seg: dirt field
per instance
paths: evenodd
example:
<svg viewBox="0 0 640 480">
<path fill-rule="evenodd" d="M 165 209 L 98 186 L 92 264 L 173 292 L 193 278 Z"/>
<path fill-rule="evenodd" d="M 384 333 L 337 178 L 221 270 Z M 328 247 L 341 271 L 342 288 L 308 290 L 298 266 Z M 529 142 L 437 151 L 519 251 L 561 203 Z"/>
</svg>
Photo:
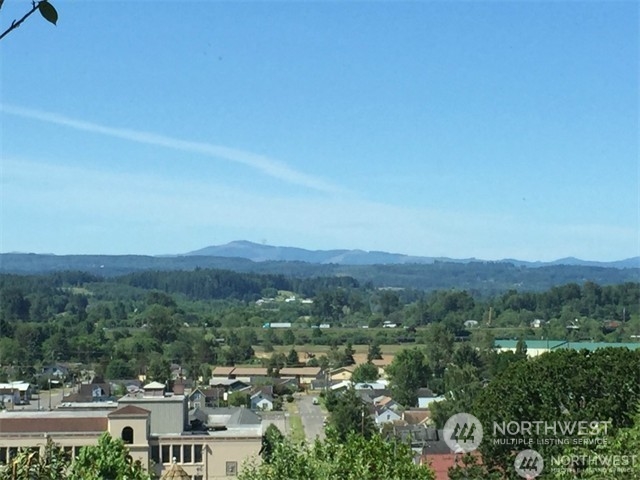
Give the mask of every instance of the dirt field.
<svg viewBox="0 0 640 480">
<path fill-rule="evenodd" d="M 299 355 L 301 361 L 306 361 L 307 354 L 311 354 L 317 357 L 327 354 L 330 349 L 330 346 L 306 345 L 294 346 Z M 381 349 L 384 360 L 390 363 L 393 359 L 396 352 L 407 347 L 402 345 L 381 345 Z M 357 364 L 365 363 L 367 359 L 368 345 L 354 345 L 353 348 L 355 352 L 354 359 Z M 273 352 L 264 352 L 261 346 L 253 346 L 256 358 L 269 358 Z M 274 352 L 287 354 L 290 350 L 292 346 L 274 346 Z M 343 349 L 344 345 L 338 348 Z"/>
</svg>

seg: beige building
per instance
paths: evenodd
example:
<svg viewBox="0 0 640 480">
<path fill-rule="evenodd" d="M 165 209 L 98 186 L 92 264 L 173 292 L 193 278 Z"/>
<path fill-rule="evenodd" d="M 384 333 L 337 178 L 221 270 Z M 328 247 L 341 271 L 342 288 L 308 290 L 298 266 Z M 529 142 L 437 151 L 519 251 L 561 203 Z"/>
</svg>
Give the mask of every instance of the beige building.
<svg viewBox="0 0 640 480">
<path fill-rule="evenodd" d="M 307 366 L 303 367 L 296 367 L 282 368 L 279 372 L 281 378 L 295 378 L 299 385 L 310 385 L 312 381 L 317 380 L 323 378 L 321 368 L 319 367 L 310 367 Z"/>
<path fill-rule="evenodd" d="M 351 380 L 351 377 L 355 368 L 356 367 L 349 367 L 343 366 L 330 371 L 330 381 L 338 381 Z"/>
<path fill-rule="evenodd" d="M 108 431 L 114 438 L 120 438 L 128 445 L 133 461 L 138 460 L 161 477 L 175 462 L 194 480 L 211 480 L 235 477 L 245 460 L 257 456 L 261 446 L 262 424 L 229 423 L 209 428 L 192 429 L 189 422 L 186 398 L 180 395 L 159 395 L 154 391 L 143 394 L 128 395 L 119 400 L 118 408 L 64 409 L 49 411 L 0 411 L 0 463 L 6 463 L 23 447 L 43 449 L 49 437 L 72 456 L 76 456 L 83 445 L 95 445 L 102 432 Z"/>
<path fill-rule="evenodd" d="M 210 384 L 215 385 L 224 380 L 235 379 L 252 385 L 257 379 L 258 381 L 271 378 L 268 374 L 268 369 L 263 367 L 233 367 L 218 366 L 213 369 Z M 283 379 L 287 378 L 296 379 L 298 385 L 309 385 L 313 381 L 323 378 L 321 368 L 319 367 L 287 367 L 280 369 L 279 376 Z"/>
</svg>

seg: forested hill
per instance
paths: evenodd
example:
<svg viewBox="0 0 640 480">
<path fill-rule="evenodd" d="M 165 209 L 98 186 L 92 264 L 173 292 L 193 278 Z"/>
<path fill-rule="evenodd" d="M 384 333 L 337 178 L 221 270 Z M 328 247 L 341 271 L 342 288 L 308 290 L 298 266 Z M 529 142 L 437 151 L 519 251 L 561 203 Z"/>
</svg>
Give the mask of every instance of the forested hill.
<svg viewBox="0 0 640 480">
<path fill-rule="evenodd" d="M 146 271 L 191 271 L 199 269 L 222 269 L 240 273 L 270 274 L 298 278 L 350 276 L 362 283 L 368 282 L 377 287 L 415 288 L 428 291 L 455 288 L 471 290 L 483 294 L 492 294 L 512 289 L 534 291 L 541 291 L 560 285 L 590 281 L 602 285 L 609 285 L 640 281 L 640 268 L 628 268 L 624 269 L 574 265 L 556 265 L 534 268 L 502 262 L 436 262 L 431 264 L 375 265 L 354 265 L 314 264 L 302 262 L 255 262 L 246 259 L 198 256 L 162 257 L 143 256 L 71 255 L 65 256 L 30 254 L 0 254 L 0 273 L 29 274 L 40 274 L 63 271 L 79 271 L 102 277 L 111 277 Z"/>
</svg>

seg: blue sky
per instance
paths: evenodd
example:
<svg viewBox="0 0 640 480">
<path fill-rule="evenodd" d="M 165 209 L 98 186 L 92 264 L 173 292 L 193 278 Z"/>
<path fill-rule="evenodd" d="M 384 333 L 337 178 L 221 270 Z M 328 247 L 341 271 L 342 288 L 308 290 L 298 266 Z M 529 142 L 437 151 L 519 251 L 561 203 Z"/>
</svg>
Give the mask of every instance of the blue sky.
<svg viewBox="0 0 640 480">
<path fill-rule="evenodd" d="M 606 1 L 440 2 L 283 2 L 267 1 L 133 2 L 52 0 L 60 15 L 56 28 L 34 16 L 0 42 L 1 198 L 0 250 L 44 253 L 157 254 L 180 253 L 240 239 L 313 249 L 350 248 L 458 258 L 549 260 L 570 256 L 593 260 L 614 260 L 640 255 L 639 79 L 639 3 Z M 0 14 L 3 29 L 24 12 L 29 2 L 6 0 Z"/>
</svg>

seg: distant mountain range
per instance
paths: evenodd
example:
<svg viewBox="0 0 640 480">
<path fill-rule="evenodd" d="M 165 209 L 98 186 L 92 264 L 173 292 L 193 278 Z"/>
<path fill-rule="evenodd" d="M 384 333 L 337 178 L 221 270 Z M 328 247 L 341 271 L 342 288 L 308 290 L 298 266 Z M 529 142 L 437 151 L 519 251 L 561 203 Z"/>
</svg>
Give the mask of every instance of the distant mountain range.
<svg viewBox="0 0 640 480">
<path fill-rule="evenodd" d="M 128 255 L 62 255 L 19 253 L 0 253 L 0 274 L 47 274 L 63 271 L 79 271 L 106 278 L 111 278 L 142 271 L 191 271 L 199 269 L 220 269 L 243 273 L 280 275 L 299 278 L 349 276 L 363 283 L 370 283 L 377 287 L 413 288 L 428 291 L 453 288 L 465 289 L 489 295 L 511 289 L 537 291 L 573 282 L 580 284 L 589 281 L 602 285 L 609 285 L 640 281 L 640 257 L 614 262 L 596 262 L 567 258 L 549 262 L 528 262 L 516 260 L 486 261 L 474 259 L 455 259 L 436 257 L 421 257 L 376 251 L 344 250 L 311 251 L 299 248 L 263 245 L 245 241 L 236 241 L 224 245 L 207 247 L 193 252 L 160 256 Z"/>
<path fill-rule="evenodd" d="M 200 256 L 249 259 L 254 262 L 268 262 L 272 261 L 301 262 L 316 264 L 357 265 L 392 265 L 415 264 L 432 264 L 436 262 L 468 263 L 485 261 L 473 258 L 459 259 L 444 257 L 427 257 L 377 251 L 349 250 L 345 249 L 329 250 L 310 250 L 299 248 L 259 244 L 242 240 L 228 243 L 223 245 L 211 246 L 184 254 L 186 256 Z M 611 268 L 640 268 L 640 256 L 623 260 L 610 262 L 587 261 L 571 257 L 560 259 L 550 262 L 530 262 L 513 259 L 504 259 L 497 262 L 529 267 L 539 267 L 555 265 L 589 266 Z"/>
</svg>

